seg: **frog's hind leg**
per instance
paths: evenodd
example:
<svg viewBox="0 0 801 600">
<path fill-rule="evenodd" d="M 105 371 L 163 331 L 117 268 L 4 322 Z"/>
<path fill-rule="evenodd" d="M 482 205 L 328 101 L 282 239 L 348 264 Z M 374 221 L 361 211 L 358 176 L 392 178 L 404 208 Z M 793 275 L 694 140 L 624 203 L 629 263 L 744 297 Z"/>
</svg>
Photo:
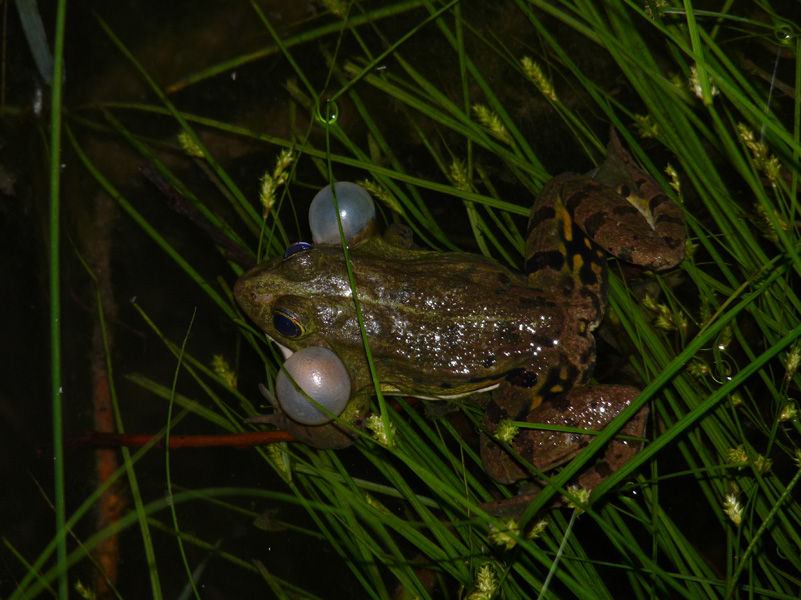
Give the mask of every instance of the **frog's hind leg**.
<svg viewBox="0 0 801 600">
<path fill-rule="evenodd" d="M 583 323 L 584 333 L 589 333 L 596 327 L 605 310 L 608 285 L 606 256 L 603 250 L 588 237 L 575 221 L 572 210 L 566 203 L 566 191 L 572 191 L 575 196 L 577 187 L 584 185 L 592 188 L 600 186 L 583 176 L 571 173 L 556 176 L 546 184 L 533 205 L 528 224 L 524 270 L 536 288 L 547 291 L 552 297 L 560 298 L 570 307 L 571 315 L 577 323 Z"/>
<path fill-rule="evenodd" d="M 600 167 L 584 177 L 595 185 L 594 189 L 577 179 L 570 183 L 563 190 L 567 205 L 577 225 L 610 254 L 628 262 L 655 270 L 667 269 L 679 263 L 684 257 L 686 233 L 682 210 L 663 190 L 655 180 L 635 163 L 612 130 L 606 159 Z M 592 191 L 590 201 L 586 200 L 588 191 Z"/>
<path fill-rule="evenodd" d="M 601 385 L 589 387 L 581 387 L 543 403 L 523 418 L 528 423 L 601 430 L 635 399 L 639 392 L 636 387 L 619 385 Z M 594 436 L 569 432 L 533 428 L 521 428 L 511 444 L 517 454 L 542 473 L 566 463 L 588 445 Z M 501 483 L 512 483 L 532 476 L 533 472 L 489 436 L 482 436 L 481 447 L 482 462 L 488 474 Z M 608 444 L 603 459 L 579 476 L 576 483 L 590 490 L 597 486 L 603 479 L 623 465 L 641 449 L 642 442 L 615 438 Z M 644 437 L 648 411 L 645 406 L 621 430 L 621 434 L 636 437 Z M 493 432 L 501 420 L 516 418 L 506 414 L 494 402 L 487 409 L 483 423 Z"/>
<path fill-rule="evenodd" d="M 638 440 L 624 440 L 617 437 L 610 440 L 602 459 L 580 474 L 575 483 L 580 487 L 591 491 L 598 486 L 601 482 L 635 456 L 643 448 L 643 442 Z M 649 408 L 644 405 L 620 430 L 617 435 L 641 438 L 645 437 Z"/>
</svg>

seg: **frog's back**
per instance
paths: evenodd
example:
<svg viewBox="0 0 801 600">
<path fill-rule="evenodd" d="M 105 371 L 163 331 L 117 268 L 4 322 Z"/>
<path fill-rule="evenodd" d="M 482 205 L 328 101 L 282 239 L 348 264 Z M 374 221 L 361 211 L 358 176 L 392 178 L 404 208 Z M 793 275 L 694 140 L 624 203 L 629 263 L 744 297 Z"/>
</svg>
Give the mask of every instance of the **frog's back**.
<svg viewBox="0 0 801 600">
<path fill-rule="evenodd" d="M 543 365 L 559 363 L 555 357 L 562 352 L 557 346 L 570 319 L 569 311 L 551 296 L 536 288 L 524 273 L 511 270 L 492 260 L 470 254 L 421 252 L 407 255 L 405 259 L 394 261 L 389 274 L 385 262 L 369 257 L 355 258 L 354 271 L 368 337 L 382 380 L 399 388 L 436 395 L 444 395 L 482 388 L 522 370 L 540 357 Z M 435 389 L 427 387 L 431 373 L 438 373 Z"/>
</svg>

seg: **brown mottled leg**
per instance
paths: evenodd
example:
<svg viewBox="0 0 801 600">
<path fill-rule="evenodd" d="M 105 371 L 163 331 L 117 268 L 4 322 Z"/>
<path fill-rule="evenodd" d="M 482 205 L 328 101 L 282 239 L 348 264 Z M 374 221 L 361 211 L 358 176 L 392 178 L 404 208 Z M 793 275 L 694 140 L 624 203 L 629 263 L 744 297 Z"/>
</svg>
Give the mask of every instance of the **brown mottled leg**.
<svg viewBox="0 0 801 600">
<path fill-rule="evenodd" d="M 576 388 L 562 396 L 550 400 L 537 407 L 524 418 L 526 422 L 601 430 L 637 397 L 639 390 L 630 386 L 602 386 Z M 541 471 L 552 469 L 570 460 L 591 441 L 594 436 L 538 429 L 521 429 L 512 445 L 518 454 Z M 601 461 L 581 474 L 575 482 L 579 485 L 591 490 L 636 454 L 642 447 L 641 442 L 613 439 L 609 444 Z M 489 436 L 482 436 L 481 447 L 482 461 L 488 474 L 501 483 L 511 483 L 529 477 L 533 474 Z M 621 434 L 639 437 L 644 437 L 648 411 L 645 406 L 621 430 Z M 515 418 L 495 403 L 488 407 L 484 422 L 492 432 L 500 420 Z M 523 509 L 537 494 L 530 494 L 500 503 L 487 503 L 488 511 L 495 504 L 522 504 Z"/>
</svg>

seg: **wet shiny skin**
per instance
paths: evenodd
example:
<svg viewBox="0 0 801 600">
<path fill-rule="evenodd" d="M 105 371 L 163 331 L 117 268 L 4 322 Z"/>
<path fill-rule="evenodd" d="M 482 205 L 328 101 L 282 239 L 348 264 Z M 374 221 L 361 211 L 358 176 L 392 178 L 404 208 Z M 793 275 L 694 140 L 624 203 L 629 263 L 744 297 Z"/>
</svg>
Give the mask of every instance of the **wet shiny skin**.
<svg viewBox="0 0 801 600">
<path fill-rule="evenodd" d="M 627 386 L 587 386 L 595 363 L 594 329 L 604 314 L 607 288 L 606 253 L 587 237 L 586 230 L 609 252 L 660 269 L 674 266 L 683 258 L 684 230 L 682 213 L 635 164 L 613 136 L 607 161 L 596 176 L 562 175 L 549 182 L 533 205 L 526 251 L 527 275 L 475 254 L 417 251 L 395 241 L 411 239 L 409 235 L 372 236 L 354 246 L 349 252 L 370 348 L 383 389 L 416 396 L 448 398 L 497 387 L 483 423 L 490 432 L 505 419 L 601 430 L 637 396 L 637 389 Z M 352 380 L 351 402 L 340 418 L 355 429 L 362 428 L 373 390 L 341 247 L 317 246 L 304 252 L 266 262 L 247 273 L 236 283 L 235 296 L 245 312 L 272 339 L 292 351 L 315 345 L 333 350 L 346 365 Z M 523 429 L 511 446 L 526 461 L 543 470 L 564 463 L 587 444 L 587 436 Z M 345 447 L 355 440 L 353 432 L 339 423 L 306 427 L 278 413 L 265 419 L 292 433 L 299 440 L 321 448 Z M 482 438 L 482 459 L 487 472 L 499 481 L 510 482 L 530 476 L 531 471 L 485 434 Z M 640 446 L 621 442 L 607 454 L 607 466 L 583 478 L 590 488 L 600 481 L 599 471 L 615 470 Z M 299 323 L 299 335 L 284 336 L 275 329 L 273 318 L 278 309 Z M 628 434 L 643 435 L 646 412 L 640 411 Z M 654 208 L 652 228 L 630 201 Z"/>
</svg>

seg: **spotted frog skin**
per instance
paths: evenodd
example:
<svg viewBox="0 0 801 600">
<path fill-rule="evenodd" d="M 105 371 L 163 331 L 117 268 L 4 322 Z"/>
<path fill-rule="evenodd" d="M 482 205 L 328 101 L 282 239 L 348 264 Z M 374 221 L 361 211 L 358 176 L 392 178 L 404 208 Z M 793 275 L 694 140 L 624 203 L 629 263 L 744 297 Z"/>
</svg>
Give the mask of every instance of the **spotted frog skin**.
<svg viewBox="0 0 801 600">
<path fill-rule="evenodd" d="M 607 301 L 607 252 L 621 259 L 656 270 L 671 268 L 684 259 L 685 231 L 682 212 L 633 161 L 612 132 L 607 160 L 593 175 L 562 174 L 549 181 L 534 202 L 529 220 L 524 273 L 512 270 L 491 259 L 467 253 L 441 253 L 411 249 L 411 233 L 403 226 L 391 228 L 383 237 L 374 235 L 350 248 L 349 254 L 369 346 L 383 392 L 431 398 L 455 398 L 483 390 L 494 389 L 483 423 L 491 434 L 503 419 L 601 430 L 639 394 L 635 387 L 615 385 L 588 385 L 595 365 L 595 341 L 592 333 L 603 317 Z M 340 421 L 317 426 L 303 426 L 278 412 L 265 419 L 302 441 L 318 448 L 341 448 L 353 443 L 364 423 L 373 389 L 341 247 L 318 246 L 261 264 L 242 276 L 235 286 L 235 295 L 244 312 L 272 339 L 291 352 L 310 346 L 328 347 L 342 359 L 351 376 L 352 395 Z M 481 456 L 488 475 L 505 484 L 532 476 L 528 463 L 541 472 L 567 462 L 589 443 L 592 436 L 522 428 L 510 445 L 521 461 L 490 436 L 482 433 Z M 602 461 L 579 477 L 578 483 L 590 489 L 639 450 L 640 443 L 612 440 Z M 643 437 L 647 415 L 645 407 L 625 426 L 623 433 Z M 280 333 L 276 327 L 276 314 L 283 319 Z M 287 318 L 294 326 L 287 332 Z"/>
</svg>

